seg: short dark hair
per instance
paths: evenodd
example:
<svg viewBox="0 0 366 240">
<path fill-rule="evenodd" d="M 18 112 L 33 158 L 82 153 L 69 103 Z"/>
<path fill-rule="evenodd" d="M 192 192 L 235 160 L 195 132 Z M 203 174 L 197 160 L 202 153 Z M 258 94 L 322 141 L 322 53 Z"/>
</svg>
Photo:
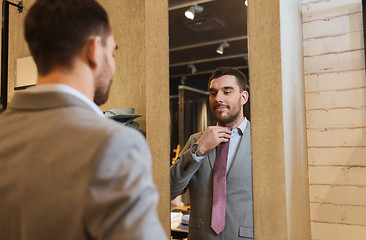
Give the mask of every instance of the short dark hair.
<svg viewBox="0 0 366 240">
<path fill-rule="evenodd" d="M 247 79 L 245 75 L 239 70 L 235 68 L 229 67 L 220 67 L 216 69 L 211 76 L 208 82 L 208 87 L 210 87 L 210 85 L 213 79 L 221 77 L 225 75 L 231 75 L 236 77 L 239 88 L 241 92 L 245 90 L 247 90 Z"/>
<path fill-rule="evenodd" d="M 39 75 L 46 75 L 56 67 L 61 67 L 67 69 L 71 69 L 74 59 L 81 51 L 88 38 L 94 35 L 101 37 L 103 44 L 106 44 L 106 40 L 111 33 L 108 17 L 107 13 L 101 5 L 94 0 L 37 0 L 30 9 L 25 19 L 25 38 L 28 44 L 31 53 L 37 66 Z"/>
</svg>

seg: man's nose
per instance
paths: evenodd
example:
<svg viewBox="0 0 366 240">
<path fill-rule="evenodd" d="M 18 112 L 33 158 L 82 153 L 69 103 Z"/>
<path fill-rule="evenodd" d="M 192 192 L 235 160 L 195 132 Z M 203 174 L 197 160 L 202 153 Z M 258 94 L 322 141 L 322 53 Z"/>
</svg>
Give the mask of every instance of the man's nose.
<svg viewBox="0 0 366 240">
<path fill-rule="evenodd" d="M 215 98 L 216 102 L 222 102 L 223 98 L 223 94 L 220 92 L 217 93 Z"/>
</svg>

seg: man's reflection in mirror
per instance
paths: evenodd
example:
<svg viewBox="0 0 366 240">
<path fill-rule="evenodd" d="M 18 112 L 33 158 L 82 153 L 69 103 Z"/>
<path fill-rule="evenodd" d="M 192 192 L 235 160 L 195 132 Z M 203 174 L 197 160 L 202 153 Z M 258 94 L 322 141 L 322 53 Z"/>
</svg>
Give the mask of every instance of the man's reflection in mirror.
<svg viewBox="0 0 366 240">
<path fill-rule="evenodd" d="M 189 189 L 190 203 L 190 212 L 188 236 L 188 240 L 221 239 L 253 239 L 252 174 L 251 156 L 250 123 L 244 115 L 243 106 L 247 103 L 249 96 L 247 90 L 247 80 L 244 74 L 235 68 L 222 67 L 215 70 L 208 82 L 210 108 L 217 121 L 216 126 L 210 126 L 203 132 L 196 133 L 191 136 L 181 152 L 177 161 L 171 168 L 171 200 Z"/>
</svg>

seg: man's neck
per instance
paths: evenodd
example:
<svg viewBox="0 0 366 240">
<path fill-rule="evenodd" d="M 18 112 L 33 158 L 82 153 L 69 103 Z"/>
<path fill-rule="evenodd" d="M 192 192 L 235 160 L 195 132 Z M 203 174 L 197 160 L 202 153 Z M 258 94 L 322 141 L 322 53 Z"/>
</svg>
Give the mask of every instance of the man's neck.
<svg viewBox="0 0 366 240">
<path fill-rule="evenodd" d="M 243 122 L 245 118 L 244 115 L 240 115 L 242 116 L 238 116 L 238 118 L 236 118 L 233 122 L 229 123 L 222 123 L 218 122 L 219 127 L 220 126 L 227 127 L 231 127 L 231 129 L 235 129 L 236 128 Z"/>
<path fill-rule="evenodd" d="M 80 92 L 92 101 L 94 100 L 94 85 L 92 75 L 81 66 L 79 64 L 79 68 L 74 67 L 71 71 L 60 69 L 56 69 L 46 75 L 42 76 L 38 76 L 37 85 L 52 84 L 64 84 L 69 86 Z"/>
</svg>

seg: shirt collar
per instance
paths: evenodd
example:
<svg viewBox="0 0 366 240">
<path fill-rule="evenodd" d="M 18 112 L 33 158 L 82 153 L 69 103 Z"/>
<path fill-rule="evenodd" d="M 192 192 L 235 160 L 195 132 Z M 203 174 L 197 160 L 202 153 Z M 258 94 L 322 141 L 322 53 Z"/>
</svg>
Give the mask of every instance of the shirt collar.
<svg viewBox="0 0 366 240">
<path fill-rule="evenodd" d="M 248 122 L 247 118 L 244 118 L 244 119 L 238 127 L 237 127 L 239 135 L 243 135 L 243 134 Z"/>
<path fill-rule="evenodd" d="M 238 127 L 237 126 L 238 133 L 240 136 L 243 135 L 245 129 L 247 125 L 248 121 L 246 117 L 244 117 L 244 120 L 240 123 Z M 217 124 L 218 126 L 218 123 Z"/>
<path fill-rule="evenodd" d="M 102 112 L 97 105 L 83 94 L 75 89 L 67 85 L 63 84 L 43 84 L 41 85 L 37 85 L 33 87 L 28 88 L 24 91 L 35 93 L 50 92 L 61 92 L 66 93 L 72 95 L 76 97 L 90 106 L 98 115 L 103 116 L 104 116 Z"/>
</svg>

